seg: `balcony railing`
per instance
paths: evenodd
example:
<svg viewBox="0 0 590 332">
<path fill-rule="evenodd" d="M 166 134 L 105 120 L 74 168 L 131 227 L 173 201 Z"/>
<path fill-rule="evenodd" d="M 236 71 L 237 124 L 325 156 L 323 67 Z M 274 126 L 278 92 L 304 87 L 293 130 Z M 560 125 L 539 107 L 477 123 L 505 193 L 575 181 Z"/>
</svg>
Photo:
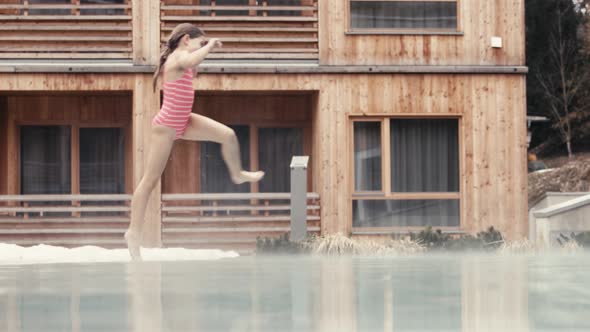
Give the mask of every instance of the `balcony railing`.
<svg viewBox="0 0 590 332">
<path fill-rule="evenodd" d="M 277 237 L 290 231 L 291 216 L 290 205 L 292 193 L 228 193 L 224 194 L 162 194 L 162 213 L 161 238 L 164 247 L 175 247 L 212 248 L 236 250 L 250 252 L 254 250 L 257 237 Z M 10 243 L 26 246 L 44 244 L 71 247 L 86 245 L 95 245 L 110 248 L 121 248 L 125 246 L 123 235 L 129 224 L 130 203 L 131 195 L 120 194 L 102 195 L 0 195 L 0 243 Z M 313 234 L 320 234 L 320 196 L 315 193 L 307 193 L 305 198 L 308 231 Z"/>
<path fill-rule="evenodd" d="M 224 44 L 224 48 L 216 49 L 207 59 L 240 61 L 257 60 L 277 60 L 318 61 L 318 0 L 197 0 L 198 5 L 177 4 L 176 0 L 164 0 L 161 4 L 161 42 L 165 43 L 170 33 L 177 24 L 185 22 L 190 22 L 202 28 L 210 36 L 220 38 Z"/>
<path fill-rule="evenodd" d="M 107 59 L 130 59 L 132 54 L 132 29 L 131 0 L 57 0 L 52 3 L 41 3 L 44 1 L 26 0 L 4 0 L 0 5 L 0 58 L 31 59 L 53 59 L 57 58 L 70 59 L 96 58 Z"/>
</svg>

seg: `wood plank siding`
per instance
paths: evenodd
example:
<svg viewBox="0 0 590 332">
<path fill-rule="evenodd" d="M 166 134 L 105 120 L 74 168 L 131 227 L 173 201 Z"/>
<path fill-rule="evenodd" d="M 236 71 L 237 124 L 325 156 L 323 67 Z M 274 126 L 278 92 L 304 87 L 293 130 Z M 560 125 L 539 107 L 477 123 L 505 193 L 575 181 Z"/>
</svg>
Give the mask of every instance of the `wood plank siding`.
<svg viewBox="0 0 590 332">
<path fill-rule="evenodd" d="M 398 31 L 372 32 L 357 34 L 350 32 L 348 28 L 349 15 L 348 0 L 340 1 L 319 1 L 320 64 L 325 65 L 504 65 L 525 65 L 524 22 L 524 1 L 503 0 L 489 1 L 457 0 L 458 11 L 458 28 L 456 34 L 438 34 L 434 32 L 406 33 Z M 491 48 L 491 36 L 503 37 L 503 49 Z"/>
</svg>

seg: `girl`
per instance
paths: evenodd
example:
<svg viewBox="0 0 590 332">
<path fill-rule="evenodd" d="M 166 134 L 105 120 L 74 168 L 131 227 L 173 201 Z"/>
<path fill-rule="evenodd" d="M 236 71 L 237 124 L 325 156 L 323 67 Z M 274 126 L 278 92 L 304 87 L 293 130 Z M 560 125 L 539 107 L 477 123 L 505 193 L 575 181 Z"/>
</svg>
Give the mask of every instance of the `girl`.
<svg viewBox="0 0 590 332">
<path fill-rule="evenodd" d="M 223 46 L 218 38 L 212 38 L 207 41 L 202 30 L 188 23 L 179 25 L 173 30 L 164 50 L 161 55 L 159 64 L 156 69 L 153 85 L 155 89 L 158 78 L 161 72 L 163 77 L 163 105 L 159 112 L 154 118 L 150 135 L 151 143 L 144 174 L 133 195 L 131 206 L 131 221 L 125 236 L 130 253 L 133 260 L 141 260 L 140 247 L 140 242 L 146 207 L 149 196 L 151 192 L 160 178 L 170 154 L 174 141 L 180 139 L 199 141 L 213 141 L 221 144 L 223 158 L 228 168 L 232 181 L 237 184 L 258 181 L 264 176 L 264 171 L 250 172 L 242 170 L 237 138 L 233 130 L 224 125 L 206 117 L 192 113 L 192 109 L 194 98 L 193 79 L 196 75 L 196 68 L 213 48 Z"/>
</svg>

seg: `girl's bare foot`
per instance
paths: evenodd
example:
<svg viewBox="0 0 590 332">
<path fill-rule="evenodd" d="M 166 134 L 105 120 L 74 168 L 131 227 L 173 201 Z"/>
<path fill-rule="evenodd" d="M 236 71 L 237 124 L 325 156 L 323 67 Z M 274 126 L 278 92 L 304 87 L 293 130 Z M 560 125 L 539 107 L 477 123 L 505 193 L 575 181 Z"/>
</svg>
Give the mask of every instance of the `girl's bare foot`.
<svg viewBox="0 0 590 332">
<path fill-rule="evenodd" d="M 265 174 L 263 171 L 250 172 L 246 171 L 241 171 L 238 176 L 234 177 L 232 177 L 232 181 L 236 184 L 241 184 L 245 182 L 256 182 L 261 180 Z"/>
<path fill-rule="evenodd" d="M 136 234 L 132 232 L 128 229 L 125 233 L 124 237 L 125 237 L 130 254 L 132 260 L 135 261 L 140 261 L 142 260 L 141 256 L 140 241 L 140 237 Z"/>
</svg>

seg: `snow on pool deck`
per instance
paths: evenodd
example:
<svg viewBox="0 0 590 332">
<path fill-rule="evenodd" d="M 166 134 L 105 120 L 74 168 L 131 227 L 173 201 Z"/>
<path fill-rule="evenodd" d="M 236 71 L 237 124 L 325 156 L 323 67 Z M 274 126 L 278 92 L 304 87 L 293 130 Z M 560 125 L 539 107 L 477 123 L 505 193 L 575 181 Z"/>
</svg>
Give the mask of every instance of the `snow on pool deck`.
<svg viewBox="0 0 590 332">
<path fill-rule="evenodd" d="M 93 246 L 86 246 L 74 248 L 66 248 L 40 244 L 32 247 L 23 247 L 12 244 L 4 244 L 0 243 L 0 265 L 52 264 L 61 263 L 77 263 L 130 262 L 130 257 L 128 249 L 109 249 Z M 144 261 L 180 261 L 203 260 L 216 260 L 226 258 L 234 258 L 239 256 L 238 252 L 209 249 L 160 248 L 142 248 L 142 257 Z"/>
</svg>

